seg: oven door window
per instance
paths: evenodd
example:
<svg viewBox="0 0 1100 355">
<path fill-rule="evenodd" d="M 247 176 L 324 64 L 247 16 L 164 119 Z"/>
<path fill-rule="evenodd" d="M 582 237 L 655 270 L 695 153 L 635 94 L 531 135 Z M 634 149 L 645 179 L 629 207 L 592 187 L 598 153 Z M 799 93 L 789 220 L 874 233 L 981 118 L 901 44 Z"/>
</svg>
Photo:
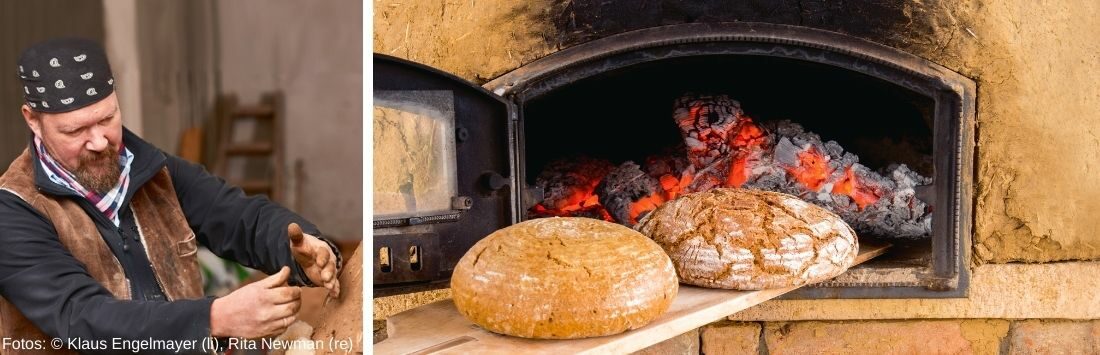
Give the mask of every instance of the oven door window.
<svg viewBox="0 0 1100 355">
<path fill-rule="evenodd" d="M 457 196 L 457 178 L 455 144 L 455 113 L 453 92 L 445 90 L 426 90 L 392 91 L 383 90 L 374 92 L 373 177 L 373 206 L 376 219 L 396 219 L 440 215 L 451 213 L 452 198 Z"/>
</svg>

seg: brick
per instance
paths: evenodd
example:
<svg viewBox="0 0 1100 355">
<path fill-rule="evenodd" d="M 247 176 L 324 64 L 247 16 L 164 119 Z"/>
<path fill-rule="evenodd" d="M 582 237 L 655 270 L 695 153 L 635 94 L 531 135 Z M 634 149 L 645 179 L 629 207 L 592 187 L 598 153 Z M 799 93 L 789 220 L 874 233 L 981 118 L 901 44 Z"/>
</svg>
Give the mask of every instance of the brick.
<svg viewBox="0 0 1100 355">
<path fill-rule="evenodd" d="M 699 330 L 696 329 L 659 343 L 633 353 L 635 355 L 699 355 Z"/>
<path fill-rule="evenodd" d="M 857 322 L 797 322 L 767 323 L 764 330 L 768 352 L 773 355 L 788 354 L 999 354 L 999 345 L 1007 334 L 1009 326 L 1008 321 L 990 320 L 943 320 L 939 321 L 879 321 Z"/>
<path fill-rule="evenodd" d="M 755 355 L 759 353 L 761 324 L 752 322 L 730 322 L 726 321 L 709 324 L 701 329 L 702 353 L 708 355 Z"/>
<path fill-rule="evenodd" d="M 1031 354 L 1100 354 L 1100 321 L 1061 321 L 1028 320 L 1015 322 L 1009 335 L 1008 354 L 1018 355 Z"/>
</svg>

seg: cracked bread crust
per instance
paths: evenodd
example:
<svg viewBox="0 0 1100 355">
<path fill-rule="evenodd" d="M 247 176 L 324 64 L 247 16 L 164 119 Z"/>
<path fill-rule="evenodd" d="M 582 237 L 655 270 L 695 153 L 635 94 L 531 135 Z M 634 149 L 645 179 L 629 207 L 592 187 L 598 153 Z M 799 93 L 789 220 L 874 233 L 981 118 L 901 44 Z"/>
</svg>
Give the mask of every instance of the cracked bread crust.
<svg viewBox="0 0 1100 355">
<path fill-rule="evenodd" d="M 803 285 L 827 280 L 841 274 L 853 264 L 858 251 L 858 242 L 854 231 L 836 215 L 822 208 L 786 194 L 756 190 L 720 188 L 682 196 L 659 207 L 640 221 L 636 229 L 655 240 L 671 257 L 682 282 L 703 287 L 744 290 L 755 290 Z"/>
<path fill-rule="evenodd" d="M 611 335 L 644 326 L 668 309 L 678 290 L 678 280 L 672 263 L 660 246 L 637 231 L 617 224 L 589 218 L 557 217 L 531 220 L 498 230 L 477 243 L 460 260 L 450 281 L 456 309 L 467 318 L 484 329 L 497 333 L 527 338 L 572 339 Z"/>
</svg>

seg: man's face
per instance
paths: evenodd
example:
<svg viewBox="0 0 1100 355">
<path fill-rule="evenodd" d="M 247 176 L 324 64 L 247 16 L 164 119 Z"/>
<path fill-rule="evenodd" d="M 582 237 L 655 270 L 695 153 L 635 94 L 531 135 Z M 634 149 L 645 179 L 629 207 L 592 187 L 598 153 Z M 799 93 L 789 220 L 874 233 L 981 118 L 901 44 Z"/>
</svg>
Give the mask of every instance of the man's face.
<svg viewBox="0 0 1100 355">
<path fill-rule="evenodd" d="M 76 176 L 78 182 L 86 188 L 102 194 L 114 187 L 120 175 L 119 156 L 122 140 L 122 122 L 116 95 L 114 92 L 106 98 L 95 103 L 73 111 L 62 113 L 34 113 L 27 105 L 22 106 L 23 115 L 29 127 L 41 140 L 49 154 L 65 168 Z"/>
</svg>

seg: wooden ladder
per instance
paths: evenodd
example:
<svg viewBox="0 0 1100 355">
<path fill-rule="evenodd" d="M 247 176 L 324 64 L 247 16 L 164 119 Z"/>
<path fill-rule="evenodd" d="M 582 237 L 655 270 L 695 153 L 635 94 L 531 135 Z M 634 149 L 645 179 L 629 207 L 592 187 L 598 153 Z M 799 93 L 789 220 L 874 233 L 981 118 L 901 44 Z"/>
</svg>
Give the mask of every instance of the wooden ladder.
<svg viewBox="0 0 1100 355">
<path fill-rule="evenodd" d="M 240 187 L 249 195 L 265 195 L 273 201 L 282 201 L 282 182 L 284 174 L 283 141 L 283 98 L 280 92 L 264 94 L 259 103 L 252 105 L 241 105 L 234 94 L 223 95 L 218 99 L 219 141 L 216 174 L 225 179 L 231 184 Z M 249 127 L 248 121 L 253 121 L 250 137 L 245 141 L 236 139 L 245 127 Z M 243 166 L 235 165 L 233 158 L 245 158 Z M 266 162 L 261 167 L 251 164 L 260 161 Z"/>
</svg>

